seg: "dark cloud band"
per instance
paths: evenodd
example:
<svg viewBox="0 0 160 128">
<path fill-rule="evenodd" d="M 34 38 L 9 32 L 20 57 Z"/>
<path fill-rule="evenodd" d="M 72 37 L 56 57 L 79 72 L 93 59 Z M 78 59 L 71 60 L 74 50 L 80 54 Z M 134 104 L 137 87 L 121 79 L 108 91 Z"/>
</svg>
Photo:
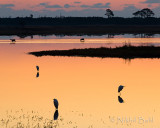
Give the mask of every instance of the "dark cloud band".
<svg viewBox="0 0 160 128">
<path fill-rule="evenodd" d="M 144 2 L 141 3 L 150 3 L 148 4 L 156 3 L 160 3 L 160 0 L 147 0 Z"/>
<path fill-rule="evenodd" d="M 13 7 L 16 5 L 12 4 L 0 4 L 1 9 L 2 8 L 6 8 Z"/>
<path fill-rule="evenodd" d="M 82 8 L 110 8 L 110 3 L 106 3 L 104 6 L 102 3 L 96 3 L 96 4 L 89 6 L 91 5 L 81 5 Z"/>
</svg>

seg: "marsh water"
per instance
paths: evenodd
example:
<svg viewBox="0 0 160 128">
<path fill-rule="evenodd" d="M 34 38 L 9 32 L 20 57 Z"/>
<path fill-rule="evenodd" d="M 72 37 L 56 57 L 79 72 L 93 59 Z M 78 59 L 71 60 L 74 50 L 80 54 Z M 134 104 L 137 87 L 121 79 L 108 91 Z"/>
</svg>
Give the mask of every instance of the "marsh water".
<svg viewBox="0 0 160 128">
<path fill-rule="evenodd" d="M 36 57 L 26 53 L 33 51 L 47 50 L 62 49 L 83 48 L 107 46 L 114 47 L 125 43 L 126 38 L 108 39 L 91 38 L 82 43 L 77 39 L 29 39 L 17 40 L 16 44 L 12 44 L 6 39 L 0 39 L 0 87 L 0 128 L 19 128 L 23 127 L 28 128 L 48 127 L 71 128 L 126 128 L 124 127 L 135 128 L 141 127 L 148 128 L 160 128 L 160 105 L 159 101 L 160 97 L 160 81 L 159 77 L 160 67 L 160 59 L 137 59 L 127 60 L 115 58 L 66 57 L 53 57 L 49 56 L 41 57 Z M 160 41 L 159 36 L 155 38 L 129 38 L 131 44 L 138 45 L 145 44 L 159 45 Z M 54 120 L 55 112 L 55 108 L 53 102 L 54 97 L 59 101 L 59 106 L 58 111 L 59 115 L 57 120 Z M 118 85 L 123 85 L 125 86 L 120 95 L 118 92 Z M 118 99 L 119 95 L 124 101 L 122 104 Z M 39 67 L 39 74 L 37 77 L 37 64 Z M 109 39 L 111 42 L 107 42 Z M 99 44 L 98 41 L 102 41 Z"/>
</svg>

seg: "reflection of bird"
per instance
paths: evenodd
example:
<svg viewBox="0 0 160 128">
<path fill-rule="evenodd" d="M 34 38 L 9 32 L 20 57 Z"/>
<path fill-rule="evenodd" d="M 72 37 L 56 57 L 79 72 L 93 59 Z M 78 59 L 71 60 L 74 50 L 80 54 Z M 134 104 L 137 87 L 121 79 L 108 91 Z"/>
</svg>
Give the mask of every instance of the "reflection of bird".
<svg viewBox="0 0 160 128">
<path fill-rule="evenodd" d="M 36 66 L 37 71 L 39 71 L 39 66 Z"/>
<path fill-rule="evenodd" d="M 57 99 L 53 99 L 54 105 L 57 110 L 58 108 L 58 106 L 59 104 Z"/>
<path fill-rule="evenodd" d="M 39 73 L 38 71 L 36 77 L 38 78 L 39 77 Z"/>
<path fill-rule="evenodd" d="M 119 95 L 118 98 L 119 103 L 124 103 L 124 101 Z"/>
<path fill-rule="evenodd" d="M 118 88 L 118 92 L 123 91 L 121 90 L 125 87 L 122 85 L 121 84 Z"/>
<path fill-rule="evenodd" d="M 57 120 L 59 115 L 58 110 L 56 110 L 54 114 L 54 120 Z"/>
</svg>

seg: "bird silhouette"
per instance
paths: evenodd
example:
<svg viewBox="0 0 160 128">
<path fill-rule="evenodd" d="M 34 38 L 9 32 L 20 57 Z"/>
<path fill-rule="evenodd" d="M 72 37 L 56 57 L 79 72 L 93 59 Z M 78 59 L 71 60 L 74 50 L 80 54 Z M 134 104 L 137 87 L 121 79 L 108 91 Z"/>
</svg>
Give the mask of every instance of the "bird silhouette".
<svg viewBox="0 0 160 128">
<path fill-rule="evenodd" d="M 36 66 L 37 71 L 39 71 L 39 66 Z"/>
<path fill-rule="evenodd" d="M 123 90 L 124 86 L 122 85 L 121 84 L 118 88 L 118 92 L 121 92 Z"/>
<path fill-rule="evenodd" d="M 85 41 L 84 38 L 81 38 L 80 41 L 83 42 Z"/>
<path fill-rule="evenodd" d="M 124 103 L 124 101 L 119 95 L 118 98 L 119 103 Z"/>
<path fill-rule="evenodd" d="M 59 115 L 58 110 L 56 108 L 53 118 L 55 119 L 53 120 L 57 120 Z"/>
<path fill-rule="evenodd" d="M 15 44 L 16 40 L 17 39 L 9 39 L 11 40 L 11 44 Z"/>
<path fill-rule="evenodd" d="M 58 106 L 59 104 L 57 99 L 53 99 L 53 102 L 56 109 L 58 109 Z"/>
</svg>

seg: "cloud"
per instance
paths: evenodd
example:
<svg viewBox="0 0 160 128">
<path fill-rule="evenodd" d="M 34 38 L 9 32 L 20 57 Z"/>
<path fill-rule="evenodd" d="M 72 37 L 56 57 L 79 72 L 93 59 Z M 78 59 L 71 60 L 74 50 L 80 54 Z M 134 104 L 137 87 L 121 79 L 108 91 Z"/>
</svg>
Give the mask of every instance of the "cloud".
<svg viewBox="0 0 160 128">
<path fill-rule="evenodd" d="M 39 11 L 23 10 L 15 10 L 11 8 L 0 8 L 0 12 L 4 12 L 2 13 L 0 13 L 0 17 L 23 17 L 30 16 L 30 14 L 33 14 L 34 17 L 45 17 L 43 16 L 49 17 L 53 17 L 60 16 L 60 13 L 63 17 L 64 16 L 68 17 L 66 16 L 80 17 L 95 16 L 100 16 L 100 17 L 102 16 L 103 17 L 105 13 L 105 10 L 103 9 L 94 10 L 96 9 L 90 9 L 78 10 L 66 11 L 63 9 L 54 10 L 54 11 L 46 9 L 44 10 Z"/>
<path fill-rule="evenodd" d="M 37 6 L 44 6 L 46 8 L 64 8 L 62 7 L 66 8 L 75 7 L 75 6 L 67 4 L 63 5 L 65 6 L 55 5 L 50 5 L 47 3 L 41 3 Z"/>
<path fill-rule="evenodd" d="M 65 4 L 64 7 L 65 8 L 75 7 L 76 6 L 68 5 L 70 4 Z"/>
<path fill-rule="evenodd" d="M 49 4 L 46 3 L 41 3 L 38 5 L 45 6 Z"/>
<path fill-rule="evenodd" d="M 74 3 L 76 4 L 80 4 L 82 2 L 75 1 Z"/>
<path fill-rule="evenodd" d="M 8 8 L 8 6 L 6 7 L 0 7 L 0 12 L 4 12 L 2 13 L 0 13 L 0 17 L 21 17 L 30 16 L 30 14 L 34 14 L 33 15 L 37 14 L 38 16 L 38 13 L 34 11 L 28 10 L 15 10 L 11 8 Z"/>
<path fill-rule="evenodd" d="M 82 8 L 110 8 L 110 3 L 106 3 L 104 6 L 102 3 L 96 3 L 96 4 L 89 6 L 91 5 L 81 5 Z"/>
<path fill-rule="evenodd" d="M 113 11 L 115 15 L 115 16 L 122 17 L 133 17 L 133 13 L 139 10 L 140 9 L 136 8 L 134 4 L 125 4 L 124 7 L 124 9 L 120 11 Z"/>
<path fill-rule="evenodd" d="M 44 6 L 46 8 L 62 8 L 62 6 L 58 5 L 50 5 L 47 3 L 41 3 L 38 5 Z"/>
<path fill-rule="evenodd" d="M 160 3 L 160 0 L 147 0 L 141 3 L 147 3 L 151 4 L 154 3 Z"/>
<path fill-rule="evenodd" d="M 106 3 L 104 6 L 102 3 L 98 3 L 96 4 L 95 4 L 91 7 L 94 8 L 110 8 L 110 3 Z"/>
<path fill-rule="evenodd" d="M 45 7 L 47 8 L 63 8 L 59 5 L 49 5 L 47 6 Z"/>
<path fill-rule="evenodd" d="M 82 5 L 79 7 L 86 8 L 91 7 L 88 5 Z"/>
<path fill-rule="evenodd" d="M 126 8 L 130 7 L 134 7 L 135 8 L 134 4 L 124 4 L 125 9 Z"/>
<path fill-rule="evenodd" d="M 8 16 L 15 17 L 22 17 L 30 16 L 30 14 L 33 14 L 34 17 L 42 17 L 46 16 L 49 17 L 53 17 L 60 16 L 60 13 L 63 16 L 83 17 L 91 16 L 90 17 L 94 16 L 103 17 L 107 17 L 104 15 L 106 12 L 106 8 L 100 8 L 96 9 L 92 8 L 83 8 L 83 10 L 79 10 L 73 9 L 75 10 L 66 11 L 65 8 L 59 8 L 56 10 L 50 10 L 46 8 L 45 9 L 40 11 L 22 10 L 15 10 L 11 8 L 5 7 L 1 7 L 0 5 L 0 12 L 4 12 L 2 13 L 0 13 L 0 17 L 10 17 Z M 118 11 L 112 10 L 116 18 L 117 17 L 133 17 L 133 13 L 139 10 L 140 9 L 136 8 L 134 4 L 126 4 L 123 10 L 116 10 Z M 160 8 L 158 7 L 154 9 L 152 9 L 156 15 L 156 17 L 159 17 L 160 15 Z M 48 4 L 41 3 L 41 6 L 48 5 Z"/>
<path fill-rule="evenodd" d="M 1 9 L 2 8 L 6 8 L 13 7 L 16 5 L 12 4 L 0 4 Z"/>
</svg>

